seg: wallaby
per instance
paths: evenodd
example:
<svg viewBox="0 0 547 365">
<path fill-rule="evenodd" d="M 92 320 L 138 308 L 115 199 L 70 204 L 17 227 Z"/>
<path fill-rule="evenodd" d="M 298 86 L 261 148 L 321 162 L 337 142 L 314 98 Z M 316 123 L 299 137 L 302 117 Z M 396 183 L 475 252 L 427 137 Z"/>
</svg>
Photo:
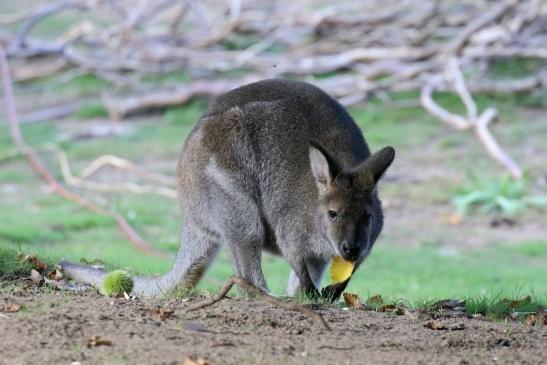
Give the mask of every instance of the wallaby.
<svg viewBox="0 0 547 365">
<path fill-rule="evenodd" d="M 372 155 L 359 128 L 344 108 L 319 88 L 303 82 L 275 79 L 257 82 L 235 89 L 220 96 L 213 102 L 184 143 L 178 166 L 179 189 L 183 212 L 182 236 L 178 255 L 171 271 L 160 277 L 135 277 L 134 293 L 144 296 L 156 296 L 179 286 L 192 287 L 197 284 L 222 244 L 229 248 L 237 274 L 263 290 L 268 290 L 261 266 L 262 250 L 283 256 L 292 268 L 288 285 L 288 294 L 293 295 L 299 291 L 318 296 L 323 273 L 334 256 L 339 255 L 358 266 L 368 255 L 383 226 L 383 213 L 377 193 L 377 183 L 394 159 L 395 152 L 392 147 L 386 147 Z M 76 264 L 62 263 L 64 270 L 75 279 L 100 286 L 105 275 L 103 271 Z"/>
</svg>

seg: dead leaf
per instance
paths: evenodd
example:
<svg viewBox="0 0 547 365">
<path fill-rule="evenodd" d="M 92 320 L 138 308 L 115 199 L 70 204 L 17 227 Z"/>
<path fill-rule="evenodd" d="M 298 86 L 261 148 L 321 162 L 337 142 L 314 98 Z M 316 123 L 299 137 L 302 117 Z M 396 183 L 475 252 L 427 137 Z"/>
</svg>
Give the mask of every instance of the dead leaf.
<svg viewBox="0 0 547 365">
<path fill-rule="evenodd" d="M 383 298 L 380 296 L 382 295 L 376 295 L 369 297 L 366 302 L 366 304 L 376 308 L 382 306 L 384 303 Z"/>
<path fill-rule="evenodd" d="M 414 320 L 415 318 L 415 316 L 405 307 L 398 307 L 395 312 L 398 315 L 404 315 L 404 317 Z"/>
<path fill-rule="evenodd" d="M 354 262 L 346 261 L 340 256 L 335 256 L 332 261 L 330 268 L 331 279 L 333 283 L 338 283 L 346 281 L 351 275 L 355 264 Z"/>
<path fill-rule="evenodd" d="M 344 300 L 347 306 L 351 308 L 357 309 L 362 308 L 364 307 L 358 295 L 352 293 L 344 292 L 343 294 Z"/>
<path fill-rule="evenodd" d="M 424 327 L 434 330 L 452 330 L 452 331 L 465 329 L 465 325 L 463 323 L 451 324 L 447 325 L 435 320 L 427 321 L 424 325 Z"/>
<path fill-rule="evenodd" d="M 433 320 L 426 322 L 424 325 L 424 327 L 434 330 L 443 330 L 447 329 L 445 325 L 444 324 L 440 322 L 435 320 Z"/>
<path fill-rule="evenodd" d="M 100 346 L 112 346 L 112 341 L 104 339 L 103 339 L 99 336 L 93 336 L 88 340 L 87 345 L 88 348 Z"/>
<path fill-rule="evenodd" d="M 462 216 L 460 214 L 456 213 L 452 213 L 443 217 L 443 220 L 450 225 L 456 226 L 461 224 L 462 220 Z"/>
<path fill-rule="evenodd" d="M 47 265 L 40 260 L 34 255 L 28 255 L 20 254 L 18 257 L 20 260 L 28 262 L 36 269 L 39 271 L 43 271 L 47 269 Z"/>
<path fill-rule="evenodd" d="M 188 357 L 183 364 L 184 365 L 212 365 L 212 363 L 207 360 L 200 357 Z"/>
<path fill-rule="evenodd" d="M 530 314 L 527 318 L 526 320 L 526 324 L 529 326 L 535 326 L 536 322 L 537 324 L 537 319 L 535 315 L 534 314 Z"/>
<path fill-rule="evenodd" d="M 531 298 L 529 295 L 522 298 L 515 300 L 508 299 L 506 298 L 501 300 L 497 303 L 494 305 L 499 306 L 507 306 L 509 310 L 510 309 L 514 309 L 530 303 L 531 302 Z"/>
<path fill-rule="evenodd" d="M 523 297 L 523 298 L 511 301 L 511 308 L 515 308 L 531 303 L 531 296 L 528 295 L 528 296 Z"/>
<path fill-rule="evenodd" d="M 153 316 L 157 316 L 159 319 L 164 320 L 172 315 L 175 312 L 172 310 L 166 309 L 162 307 L 157 307 L 151 311 Z"/>
<path fill-rule="evenodd" d="M 30 278 L 32 282 L 36 285 L 40 285 L 44 280 L 43 276 L 36 270 L 34 269 L 31 270 Z"/>
<path fill-rule="evenodd" d="M 62 279 L 63 278 L 63 274 L 60 267 L 57 266 L 47 274 L 48 279 L 57 281 Z"/>
<path fill-rule="evenodd" d="M 19 311 L 22 307 L 20 304 L 14 303 L 8 303 L 4 305 L 4 312 L 9 313 L 14 313 Z"/>
<path fill-rule="evenodd" d="M 397 307 L 393 304 L 385 304 L 381 306 L 380 306 L 377 311 L 380 312 L 393 312 L 397 310 Z"/>
</svg>

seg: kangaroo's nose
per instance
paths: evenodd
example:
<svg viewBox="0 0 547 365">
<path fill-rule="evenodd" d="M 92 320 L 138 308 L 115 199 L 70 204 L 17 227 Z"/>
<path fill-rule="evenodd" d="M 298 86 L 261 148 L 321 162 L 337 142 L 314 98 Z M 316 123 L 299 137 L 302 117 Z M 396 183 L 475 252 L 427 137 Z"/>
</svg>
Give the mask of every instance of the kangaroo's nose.
<svg viewBox="0 0 547 365">
<path fill-rule="evenodd" d="M 343 242 L 342 245 L 342 249 L 344 253 L 349 253 L 349 247 L 347 243 L 348 242 Z"/>
<path fill-rule="evenodd" d="M 353 260 L 357 257 L 359 250 L 358 248 L 351 245 L 346 241 L 344 241 L 341 246 L 342 250 L 342 254 L 345 260 Z"/>
</svg>

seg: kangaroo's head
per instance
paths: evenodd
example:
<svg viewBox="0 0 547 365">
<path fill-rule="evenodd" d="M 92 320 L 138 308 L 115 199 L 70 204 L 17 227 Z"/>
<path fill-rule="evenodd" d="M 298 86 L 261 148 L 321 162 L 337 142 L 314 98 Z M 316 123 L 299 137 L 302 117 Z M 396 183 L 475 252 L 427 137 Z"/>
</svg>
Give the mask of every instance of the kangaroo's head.
<svg viewBox="0 0 547 365">
<path fill-rule="evenodd" d="M 380 204 L 376 192 L 377 183 L 394 159 L 395 151 L 392 147 L 386 147 L 371 156 L 356 166 L 342 167 L 321 145 L 311 144 L 309 153 L 311 170 L 319 192 L 318 217 L 321 229 L 337 253 L 348 261 L 361 261 L 369 251 L 378 232 L 373 231 L 381 229 L 382 220 Z"/>
</svg>

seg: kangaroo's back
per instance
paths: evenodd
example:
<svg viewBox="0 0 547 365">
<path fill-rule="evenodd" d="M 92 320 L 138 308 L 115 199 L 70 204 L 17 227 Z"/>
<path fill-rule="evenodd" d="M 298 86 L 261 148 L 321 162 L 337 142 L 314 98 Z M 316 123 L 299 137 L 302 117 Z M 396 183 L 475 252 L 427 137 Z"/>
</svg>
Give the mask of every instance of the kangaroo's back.
<svg viewBox="0 0 547 365">
<path fill-rule="evenodd" d="M 363 160 L 371 154 L 360 130 L 346 110 L 335 100 L 319 88 L 307 83 L 297 81 L 278 79 L 272 79 L 254 83 L 240 87 L 218 97 L 210 106 L 204 116 L 208 116 L 222 113 L 232 108 L 237 107 L 247 111 L 246 115 L 250 119 L 255 118 L 264 132 L 272 134 L 270 128 L 288 132 L 280 135 L 280 143 L 288 141 L 291 136 L 289 132 L 296 130 L 305 135 L 300 137 L 316 141 L 321 144 L 334 156 L 338 157 L 343 162 L 349 164 Z M 275 113 L 275 120 L 259 115 L 263 113 Z"/>
</svg>

